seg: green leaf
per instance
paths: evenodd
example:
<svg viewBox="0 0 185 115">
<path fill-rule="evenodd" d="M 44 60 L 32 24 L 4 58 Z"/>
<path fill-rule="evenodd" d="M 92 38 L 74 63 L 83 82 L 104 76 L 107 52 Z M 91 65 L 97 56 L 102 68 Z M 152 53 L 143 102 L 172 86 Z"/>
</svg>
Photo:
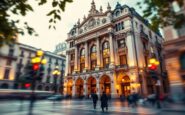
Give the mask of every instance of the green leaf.
<svg viewBox="0 0 185 115">
<path fill-rule="evenodd" d="M 46 1 L 48 0 L 41 0 L 38 4 L 38 5 L 42 5 L 48 2 Z"/>
<path fill-rule="evenodd" d="M 65 4 L 66 2 L 61 1 L 59 5 L 59 6 L 62 11 L 65 11 Z"/>
<path fill-rule="evenodd" d="M 55 13 L 56 11 L 57 10 L 53 10 L 51 11 L 46 15 L 49 16 Z"/>
<path fill-rule="evenodd" d="M 50 19 L 49 22 L 50 23 L 54 20 L 52 19 Z"/>
<path fill-rule="evenodd" d="M 65 1 L 70 3 L 74 1 L 72 0 L 65 0 Z"/>
<path fill-rule="evenodd" d="M 59 20 L 61 20 L 61 19 L 60 15 L 55 15 L 55 18 Z"/>
<path fill-rule="evenodd" d="M 33 8 L 29 5 L 26 6 L 27 8 L 28 9 L 31 11 L 33 11 Z"/>
<path fill-rule="evenodd" d="M 55 7 L 59 4 L 58 3 L 57 1 L 53 1 L 52 4 L 53 7 Z"/>
<path fill-rule="evenodd" d="M 56 30 L 56 27 L 54 25 L 53 28 L 54 29 Z"/>
</svg>

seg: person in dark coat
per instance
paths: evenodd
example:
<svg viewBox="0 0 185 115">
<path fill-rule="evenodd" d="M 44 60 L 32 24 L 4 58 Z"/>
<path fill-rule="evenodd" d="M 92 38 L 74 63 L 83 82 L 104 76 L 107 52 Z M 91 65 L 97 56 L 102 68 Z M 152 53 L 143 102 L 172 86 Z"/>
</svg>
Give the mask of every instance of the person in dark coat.
<svg viewBox="0 0 185 115">
<path fill-rule="evenodd" d="M 107 111 L 108 109 L 108 98 L 106 94 L 105 93 L 104 91 L 101 97 L 101 106 L 103 113 L 104 111 L 105 106 Z"/>
<path fill-rule="evenodd" d="M 97 102 L 98 100 L 98 95 L 96 93 L 92 93 L 91 95 L 93 102 L 94 109 L 96 109 Z"/>
<path fill-rule="evenodd" d="M 132 106 L 133 102 L 133 95 L 129 94 L 131 95 L 128 95 L 127 99 L 128 103 L 128 106 Z"/>
</svg>

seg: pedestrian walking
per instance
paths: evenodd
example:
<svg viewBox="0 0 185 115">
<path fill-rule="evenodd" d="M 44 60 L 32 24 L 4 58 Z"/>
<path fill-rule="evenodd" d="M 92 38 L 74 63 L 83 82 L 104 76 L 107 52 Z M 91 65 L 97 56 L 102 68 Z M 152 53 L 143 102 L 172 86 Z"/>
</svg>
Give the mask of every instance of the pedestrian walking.
<svg viewBox="0 0 185 115">
<path fill-rule="evenodd" d="M 101 104 L 102 112 L 104 112 L 104 109 L 105 107 L 108 112 L 108 98 L 106 94 L 105 93 L 104 91 L 103 93 L 100 100 L 101 100 Z"/>
<path fill-rule="evenodd" d="M 133 95 L 131 93 L 130 96 L 129 94 L 127 98 L 128 104 L 128 106 L 132 106 L 133 102 Z"/>
<path fill-rule="evenodd" d="M 120 99 L 122 103 L 125 99 L 124 95 L 122 94 L 121 93 L 120 98 Z"/>
<path fill-rule="evenodd" d="M 139 98 L 139 96 L 135 91 L 132 95 L 133 97 L 133 107 L 137 107 L 137 102 Z"/>
<path fill-rule="evenodd" d="M 96 109 L 96 107 L 98 99 L 98 96 L 95 92 L 91 94 L 91 99 L 92 97 L 94 109 Z"/>
</svg>

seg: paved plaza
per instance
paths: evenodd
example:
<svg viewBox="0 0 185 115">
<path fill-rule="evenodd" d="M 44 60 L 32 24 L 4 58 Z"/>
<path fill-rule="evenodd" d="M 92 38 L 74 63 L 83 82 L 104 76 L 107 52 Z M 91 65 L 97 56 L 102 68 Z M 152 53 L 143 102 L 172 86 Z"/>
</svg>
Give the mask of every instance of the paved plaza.
<svg viewBox="0 0 185 115">
<path fill-rule="evenodd" d="M 128 115 L 136 115 L 134 114 L 143 115 L 175 115 L 184 115 L 185 113 L 185 112 L 181 111 L 170 111 L 161 109 L 157 109 L 153 107 L 149 106 L 144 106 L 146 107 L 139 106 L 136 108 L 128 107 L 126 103 L 122 103 L 118 101 L 113 101 L 109 102 L 109 109 L 108 111 L 103 113 L 100 108 L 100 102 L 98 103 L 97 108 L 96 110 L 93 109 L 92 102 L 89 100 L 81 100 L 83 101 L 77 100 L 65 100 L 60 102 L 60 101 L 55 102 L 55 103 L 51 101 L 39 101 L 35 102 L 32 111 L 29 109 L 30 103 L 29 101 L 22 101 L 24 102 L 16 101 L 1 101 L 0 106 L 0 115 L 95 115 L 93 114 L 102 115 L 106 114 L 111 115 L 123 115 L 121 114 Z"/>
</svg>

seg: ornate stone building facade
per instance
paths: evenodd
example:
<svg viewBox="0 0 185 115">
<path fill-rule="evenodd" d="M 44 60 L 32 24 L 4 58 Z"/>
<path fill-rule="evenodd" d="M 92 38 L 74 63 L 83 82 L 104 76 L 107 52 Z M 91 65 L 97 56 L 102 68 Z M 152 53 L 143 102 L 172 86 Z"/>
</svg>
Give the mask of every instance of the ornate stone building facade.
<svg viewBox="0 0 185 115">
<path fill-rule="evenodd" d="M 15 43 L 15 44 L 8 45 L 4 45 L 4 46 L 0 48 L 0 89 L 26 89 L 26 88 L 24 85 L 24 83 L 20 82 L 20 78 L 25 76 L 26 75 L 25 70 L 26 66 L 30 63 L 32 57 L 34 57 L 38 49 L 39 51 L 40 49 L 27 45 L 19 43 Z M 58 91 L 63 92 L 63 79 L 65 71 L 65 68 L 66 58 L 64 55 L 60 55 L 60 56 L 48 51 L 44 51 L 44 57 L 47 61 L 46 65 L 44 65 L 44 74 L 42 78 L 41 82 L 37 82 L 36 85 L 35 89 L 37 90 L 48 91 L 53 91 L 54 83 L 55 80 L 53 75 L 52 74 L 52 73 L 57 65 L 58 66 L 61 73 L 61 75 L 56 78 Z M 27 88 L 27 89 L 31 89 L 29 88 Z"/>
<path fill-rule="evenodd" d="M 163 30 L 164 32 L 165 41 L 164 44 L 164 52 L 165 56 L 166 68 L 168 72 L 168 75 L 170 83 L 170 90 L 172 98 L 176 101 L 181 101 L 181 99 L 185 99 L 185 61 L 185 24 L 183 24 L 181 28 L 176 29 L 172 26 L 165 27 Z M 185 0 L 184 0 L 184 4 L 177 12 L 178 14 L 182 14 L 185 15 Z"/>
<path fill-rule="evenodd" d="M 66 76 L 64 82 L 64 94 L 69 95 L 75 97 L 85 96 L 89 96 L 92 92 L 96 91 L 100 95 L 104 91 L 113 98 L 122 95 L 126 96 L 133 92 L 138 92 L 143 95 L 147 95 L 155 92 L 155 84 L 150 76 L 149 78 L 147 71 L 148 63 L 149 58 L 154 57 L 158 60 L 162 61 L 162 57 L 161 53 L 162 49 L 161 43 L 163 42 L 163 39 L 159 33 L 156 33 L 149 29 L 149 25 L 147 21 L 142 18 L 134 9 L 124 5 L 117 3 L 115 9 L 111 10 L 111 6 L 108 4 L 106 12 L 103 12 L 102 6 L 98 12 L 94 1 L 92 1 L 91 8 L 87 17 L 85 15 L 82 22 L 78 21 L 71 30 L 68 34 L 67 45 L 66 72 Z M 160 77 L 161 83 L 161 92 L 164 92 L 166 89 L 162 86 L 166 84 L 166 80 Z M 159 74 L 163 72 L 163 64 L 161 63 L 158 69 Z"/>
</svg>

